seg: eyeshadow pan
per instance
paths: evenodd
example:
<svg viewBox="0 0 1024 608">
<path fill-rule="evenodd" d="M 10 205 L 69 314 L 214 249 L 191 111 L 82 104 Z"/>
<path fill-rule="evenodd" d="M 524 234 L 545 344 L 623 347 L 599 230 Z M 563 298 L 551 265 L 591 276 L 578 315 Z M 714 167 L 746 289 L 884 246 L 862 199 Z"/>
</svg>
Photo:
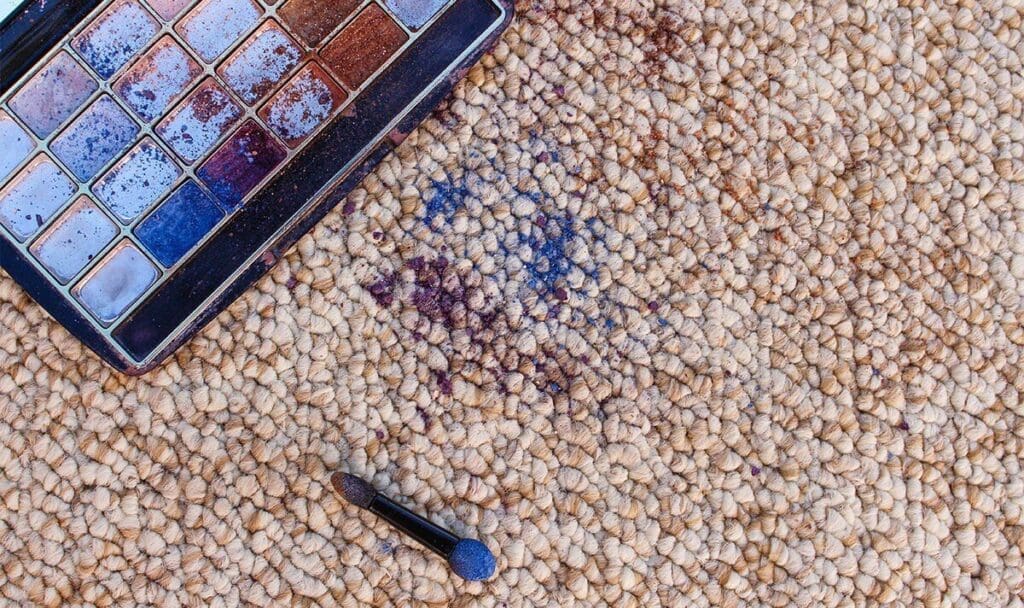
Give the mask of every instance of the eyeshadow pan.
<svg viewBox="0 0 1024 608">
<path fill-rule="evenodd" d="M 63 285 L 79 274 L 94 257 L 115 238 L 119 230 L 90 199 L 82 196 L 31 246 L 31 252 Z"/>
<path fill-rule="evenodd" d="M 243 111 L 215 81 L 209 79 L 203 83 L 175 110 L 157 127 L 157 132 L 178 155 L 187 163 L 193 163 L 207 153 L 224 133 L 242 116 Z"/>
<path fill-rule="evenodd" d="M 233 54 L 224 62 L 218 72 L 224 80 L 239 96 L 246 103 L 253 104 L 262 98 L 280 82 L 287 73 L 299 63 L 303 52 L 275 22 L 269 21 L 260 28 Z"/>
<path fill-rule="evenodd" d="M 144 47 L 159 31 L 159 25 L 139 3 L 133 0 L 120 0 L 112 5 L 74 39 L 72 46 L 89 65 L 103 78 L 109 78 L 123 66 Z"/>
<path fill-rule="evenodd" d="M 278 15 L 295 34 L 310 48 L 315 48 L 338 26 L 343 22 L 362 4 L 362 0 L 289 0 L 277 11 Z"/>
<path fill-rule="evenodd" d="M 190 57 L 185 50 L 170 37 L 164 37 L 158 42 L 118 80 L 114 88 L 118 95 L 146 122 L 150 122 L 158 118 L 202 72 L 202 67 Z"/>
<path fill-rule="evenodd" d="M 397 18 L 409 28 L 415 31 L 423 27 L 447 4 L 448 0 L 384 0 L 384 4 L 390 9 Z"/>
<path fill-rule="evenodd" d="M 175 17 L 188 5 L 193 1 L 191 0 L 146 0 L 148 5 L 165 21 L 170 21 Z"/>
<path fill-rule="evenodd" d="M 43 155 L 39 155 L 18 173 L 13 180 L 0 191 L 0 222 L 12 232 L 18 240 L 23 241 L 36 233 L 77 190 L 76 186 L 71 181 L 52 160 Z"/>
<path fill-rule="evenodd" d="M 176 29 L 197 54 L 208 62 L 212 62 L 237 41 L 247 31 L 255 24 L 262 14 L 262 10 L 251 0 L 205 0 L 183 18 Z"/>
<path fill-rule="evenodd" d="M 196 174 L 209 188 L 227 208 L 233 210 L 240 206 L 243 198 L 285 158 L 286 150 L 275 141 L 270 134 L 254 121 L 248 120 L 199 169 Z"/>
<path fill-rule="evenodd" d="M 108 324 L 115 320 L 145 292 L 155 281 L 159 275 L 157 268 L 130 241 L 124 241 L 112 250 L 76 288 L 73 293 L 89 311 L 103 324 Z"/>
<path fill-rule="evenodd" d="M 181 174 L 181 171 L 173 160 L 159 147 L 153 141 L 146 139 L 137 146 L 94 185 L 93 192 L 118 218 L 127 223 L 132 221 L 167 193 Z"/>
<path fill-rule="evenodd" d="M 39 72 L 28 81 L 10 100 L 9 106 L 39 138 L 46 138 L 68 119 L 81 107 L 97 88 L 97 84 L 84 68 L 79 65 L 67 52 L 60 52 Z"/>
<path fill-rule="evenodd" d="M 213 229 L 224 215 L 217 203 L 199 188 L 197 184 L 191 180 L 184 183 L 168 200 L 163 203 L 135 229 L 135 234 L 143 244 L 164 267 L 171 267 L 199 242 L 208 233 Z"/>
<path fill-rule="evenodd" d="M 309 64 L 287 83 L 268 103 L 260 112 L 260 116 L 275 133 L 279 136 L 291 147 L 295 147 L 327 120 L 346 98 L 346 93 L 320 68 L 314 64 Z"/>
<path fill-rule="evenodd" d="M 23 161 L 29 156 L 35 146 L 30 136 L 7 112 L 0 110 L 0 149 L 0 179 L 5 178 Z"/>
<path fill-rule="evenodd" d="M 390 59 L 402 46 L 409 37 L 377 4 L 371 4 L 364 10 L 329 43 L 320 54 L 331 71 L 348 87 L 357 88 Z"/>
<path fill-rule="evenodd" d="M 91 105 L 62 133 L 51 143 L 51 150 L 80 180 L 87 180 L 93 177 L 111 160 L 133 142 L 139 130 L 138 126 L 116 102 L 108 96 L 102 96 Z"/>
</svg>

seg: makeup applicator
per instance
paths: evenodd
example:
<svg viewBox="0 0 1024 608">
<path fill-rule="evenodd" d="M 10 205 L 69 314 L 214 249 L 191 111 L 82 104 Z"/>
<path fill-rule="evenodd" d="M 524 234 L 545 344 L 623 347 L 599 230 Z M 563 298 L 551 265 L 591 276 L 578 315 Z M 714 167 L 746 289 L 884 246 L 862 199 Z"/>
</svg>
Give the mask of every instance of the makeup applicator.
<svg viewBox="0 0 1024 608">
<path fill-rule="evenodd" d="M 447 560 L 455 574 L 467 580 L 476 581 L 488 579 L 493 575 L 496 565 L 495 558 L 484 544 L 474 539 L 460 538 L 380 494 L 367 482 L 356 476 L 339 472 L 331 475 L 331 482 L 336 491 L 347 501 L 384 519 L 392 525 Z"/>
</svg>

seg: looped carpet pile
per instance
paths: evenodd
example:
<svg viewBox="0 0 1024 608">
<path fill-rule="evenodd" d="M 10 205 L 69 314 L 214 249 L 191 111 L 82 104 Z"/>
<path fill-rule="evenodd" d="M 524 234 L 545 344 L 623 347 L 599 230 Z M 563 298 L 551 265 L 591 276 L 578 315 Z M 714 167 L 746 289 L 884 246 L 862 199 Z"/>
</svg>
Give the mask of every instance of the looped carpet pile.
<svg viewBox="0 0 1024 608">
<path fill-rule="evenodd" d="M 1024 586 L 1024 400 L 1024 4 L 1019 0 L 815 2 L 766 0 L 540 0 L 520 2 L 517 22 L 444 106 L 268 275 L 163 367 L 138 380 L 117 376 L 42 313 L 5 274 L 0 279 L 0 600 L 6 605 L 313 606 L 1020 606 Z M 334 496 L 327 478 L 336 469 L 352 472 L 458 533 L 482 539 L 499 557 L 496 578 L 472 585 L 452 577 L 444 563 Z"/>
</svg>

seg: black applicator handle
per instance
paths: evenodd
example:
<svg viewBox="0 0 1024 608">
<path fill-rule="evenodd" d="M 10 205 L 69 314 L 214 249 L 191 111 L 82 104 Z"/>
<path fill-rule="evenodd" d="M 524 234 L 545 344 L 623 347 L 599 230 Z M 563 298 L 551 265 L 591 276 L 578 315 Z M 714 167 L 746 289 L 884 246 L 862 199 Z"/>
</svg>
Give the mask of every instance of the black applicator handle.
<svg viewBox="0 0 1024 608">
<path fill-rule="evenodd" d="M 367 509 L 385 520 L 399 530 L 447 560 L 461 539 L 453 534 L 378 493 L 374 497 Z"/>
<path fill-rule="evenodd" d="M 470 581 L 482 581 L 492 577 L 496 567 L 496 558 L 483 543 L 474 539 L 460 538 L 379 493 L 367 482 L 353 475 L 338 472 L 331 475 L 331 484 L 344 499 L 358 507 L 370 511 L 447 560 L 453 571 L 458 575 Z"/>
</svg>

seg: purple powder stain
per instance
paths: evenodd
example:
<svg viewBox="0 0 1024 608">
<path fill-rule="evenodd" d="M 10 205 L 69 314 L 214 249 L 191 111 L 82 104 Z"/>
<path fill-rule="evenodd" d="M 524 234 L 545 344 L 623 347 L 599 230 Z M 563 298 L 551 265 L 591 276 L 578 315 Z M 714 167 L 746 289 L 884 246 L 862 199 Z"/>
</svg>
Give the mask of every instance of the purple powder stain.
<svg viewBox="0 0 1024 608">
<path fill-rule="evenodd" d="M 218 71 L 224 80 L 246 103 L 254 104 L 276 86 L 289 71 L 299 63 L 302 53 L 300 49 L 283 30 L 272 21 L 268 21 L 265 25 L 261 27 L 234 53 L 224 63 Z"/>
<path fill-rule="evenodd" d="M 162 114 L 202 72 L 202 68 L 171 38 L 166 37 L 161 40 L 120 78 L 115 86 L 116 93 L 144 120 L 150 122 L 159 118 Z"/>
<path fill-rule="evenodd" d="M 453 395 L 453 387 L 451 379 L 447 373 L 438 371 L 435 374 L 437 385 L 442 395 L 449 396 Z"/>
<path fill-rule="evenodd" d="M 240 38 L 259 20 L 264 11 L 250 0 L 206 0 L 182 19 L 176 29 L 190 46 L 206 61 L 211 62 L 217 58 Z"/>
<path fill-rule="evenodd" d="M 397 273 L 392 273 L 381 278 L 367 287 L 367 289 L 378 304 L 386 309 L 394 303 L 394 296 L 398 275 Z"/>
<path fill-rule="evenodd" d="M 242 109 L 233 101 L 227 93 L 212 80 L 208 80 L 199 86 L 172 114 L 162 121 L 156 131 L 178 155 L 187 163 L 193 163 L 207 153 L 217 141 L 242 115 Z"/>
<path fill-rule="evenodd" d="M 45 138 L 51 134 L 85 104 L 87 100 L 97 88 L 97 84 L 84 68 L 79 65 L 67 52 L 60 52 L 38 73 L 27 82 L 9 102 L 11 108 L 38 137 Z"/>
<path fill-rule="evenodd" d="M 135 55 L 157 34 L 159 27 L 157 23 L 142 6 L 132 0 L 123 0 L 114 4 L 95 20 L 87 29 L 74 39 L 72 46 L 91 67 L 103 78 L 110 78 Z"/>
</svg>

